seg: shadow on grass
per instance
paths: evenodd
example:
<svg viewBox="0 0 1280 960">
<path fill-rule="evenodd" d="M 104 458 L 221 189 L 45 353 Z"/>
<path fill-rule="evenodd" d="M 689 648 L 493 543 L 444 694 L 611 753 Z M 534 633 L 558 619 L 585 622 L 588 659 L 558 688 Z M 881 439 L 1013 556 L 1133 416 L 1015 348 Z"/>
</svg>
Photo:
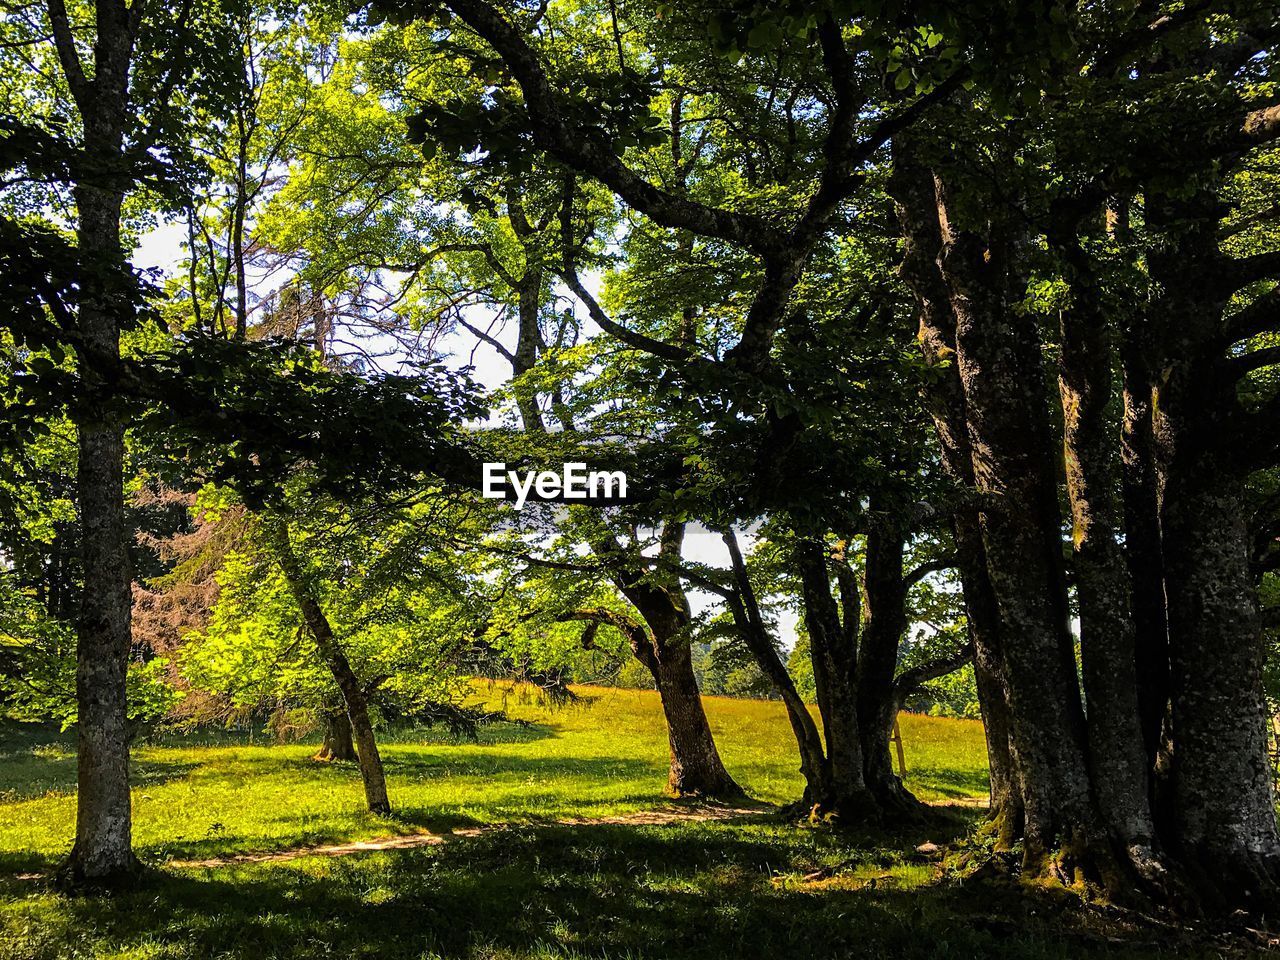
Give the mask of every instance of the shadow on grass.
<svg viewBox="0 0 1280 960">
<path fill-rule="evenodd" d="M 989 782 L 987 770 L 956 770 L 937 767 L 922 766 L 914 770 L 909 770 L 906 782 L 909 788 L 914 787 L 927 788 L 948 797 L 967 798 L 985 796 L 989 790 Z"/>
<path fill-rule="evenodd" d="M 284 808 L 255 818 L 255 822 L 282 828 L 261 834 L 228 830 L 187 837 L 171 837 L 162 843 L 138 847 L 145 861 L 185 860 L 281 851 L 380 836 L 426 832 L 444 834 L 459 829 L 515 823 L 533 823 L 599 815 L 601 808 L 644 809 L 665 801 L 660 789 L 666 767 L 642 761 L 604 758 L 534 758 L 506 751 L 472 756 L 464 760 L 385 755 L 384 760 L 393 809 L 391 816 L 375 818 L 358 808 L 322 812 Z M 267 763 L 263 776 L 289 770 L 318 781 L 344 780 L 350 784 L 353 798 L 359 796 L 361 777 L 355 763 L 316 763 L 306 758 L 254 758 L 243 761 L 248 768 Z M 461 788 L 458 800 L 416 804 L 398 801 L 408 780 L 456 777 Z M 582 783 L 600 784 L 605 788 L 599 796 L 582 795 Z M 624 789 L 608 789 L 610 782 L 628 784 Z"/>
<path fill-rule="evenodd" d="M 74 753 L 38 751 L 0 756 L 0 802 L 15 802 L 39 798 L 51 793 L 70 793 L 75 791 L 77 784 L 77 761 Z M 139 759 L 135 757 L 130 763 L 130 783 L 136 789 L 161 784 L 188 776 L 202 764 L 192 760 L 160 759 Z"/>
<path fill-rule="evenodd" d="M 57 725 L 42 723 L 26 723 L 0 718 L 0 760 L 13 755 L 27 754 L 36 749 L 51 747 L 69 750 L 75 750 L 75 736 L 73 732 L 62 732 Z"/>
<path fill-rule="evenodd" d="M 144 890 L 112 900 L 45 897 L 24 900 L 0 915 L 0 935 L 16 958 L 54 955 L 75 946 L 93 955 L 148 951 L 168 957 L 285 958 L 332 956 L 475 958 L 594 957 L 674 958 L 899 957 L 908 960 L 943 957 L 1075 958 L 1156 956 L 1138 943 L 1114 943 L 1085 931 L 1074 916 L 1014 887 L 974 891 L 939 882 L 907 888 L 804 884 L 801 876 L 817 866 L 850 860 L 873 866 L 903 860 L 922 839 L 945 840 L 967 825 L 953 818 L 894 833 L 851 839 L 850 835 L 765 824 L 687 824 L 659 827 L 601 825 L 513 829 L 438 848 L 329 860 L 316 858 L 283 864 L 155 875 Z M 1176 955 L 1193 956 L 1197 951 L 1181 944 Z M 12 881 L 0 893 L 17 893 Z"/>
<path fill-rule="evenodd" d="M 378 728 L 377 735 L 381 745 L 479 745 L 519 743 L 529 743 L 559 735 L 555 724 L 499 722 L 479 726 L 475 739 L 451 733 L 445 726 L 398 725 Z M 260 724 L 242 728 L 223 728 L 204 726 L 190 730 L 175 728 L 151 730 L 134 745 L 170 749 L 186 749 L 212 747 L 252 747 L 267 748 L 280 745 L 319 745 L 322 736 L 318 730 L 296 739 L 282 741 Z"/>
</svg>

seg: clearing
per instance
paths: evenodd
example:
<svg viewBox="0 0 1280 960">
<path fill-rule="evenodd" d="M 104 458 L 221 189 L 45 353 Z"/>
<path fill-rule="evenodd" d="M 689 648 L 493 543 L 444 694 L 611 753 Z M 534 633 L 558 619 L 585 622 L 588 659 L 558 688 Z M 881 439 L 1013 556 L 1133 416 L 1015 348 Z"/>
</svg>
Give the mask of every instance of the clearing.
<svg viewBox="0 0 1280 960">
<path fill-rule="evenodd" d="M 1195 939 L 1098 911 L 1079 911 L 1069 896 L 1036 895 L 1001 880 L 960 883 L 937 855 L 917 853 L 920 844 L 961 841 L 980 821 L 986 778 L 982 728 L 977 722 L 903 715 L 909 787 L 935 806 L 927 822 L 840 832 L 779 822 L 766 806 L 795 799 L 801 783 L 783 710 L 777 703 L 707 697 L 708 713 L 728 767 L 761 806 L 727 810 L 674 804 L 663 796 L 667 745 L 655 694 L 582 687 L 583 701 L 551 711 L 522 689 L 496 685 L 485 692 L 529 725 L 483 727 L 478 743 L 458 742 L 441 732 L 415 731 L 387 737 L 384 753 L 395 815 L 383 819 L 366 813 L 355 766 L 313 763 L 314 742 L 280 745 L 240 734 L 214 732 L 158 738 L 135 749 L 135 837 L 140 856 L 159 869 L 144 889 L 114 901 L 56 896 L 41 879 L 68 850 L 73 829 L 75 761 L 67 740 L 7 727 L 0 756 L 0 960 L 81 956 L 133 958 L 377 957 L 381 958 L 718 957 L 1084 957 L 1219 956 L 1248 946 Z"/>
</svg>

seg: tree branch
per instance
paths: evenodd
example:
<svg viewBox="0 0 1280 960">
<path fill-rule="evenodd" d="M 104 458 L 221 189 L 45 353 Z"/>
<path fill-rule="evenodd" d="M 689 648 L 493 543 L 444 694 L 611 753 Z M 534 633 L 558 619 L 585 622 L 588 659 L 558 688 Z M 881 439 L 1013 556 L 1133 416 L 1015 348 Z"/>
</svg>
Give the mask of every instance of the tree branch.
<svg viewBox="0 0 1280 960">
<path fill-rule="evenodd" d="M 1224 258 L 1220 274 L 1219 289 L 1226 293 L 1233 292 L 1256 282 L 1280 276 L 1280 251 L 1273 250 L 1237 259 Z"/>
<path fill-rule="evenodd" d="M 1280 346 L 1272 346 L 1249 352 L 1240 356 L 1232 358 L 1228 361 L 1234 377 L 1241 378 L 1252 372 L 1269 366 L 1280 365 Z"/>
<path fill-rule="evenodd" d="M 1224 331 L 1223 340 L 1227 345 L 1251 338 L 1267 331 L 1280 329 L 1280 284 L 1277 287 L 1257 298 L 1245 308 L 1226 318 L 1223 323 Z"/>
<path fill-rule="evenodd" d="M 64 0 L 48 0 L 47 8 L 51 24 L 55 48 L 73 97 L 83 119 L 91 108 L 91 87 L 85 75 L 82 63 L 76 50 L 74 39 L 72 34 Z"/>
<path fill-rule="evenodd" d="M 467 321 L 460 314 L 454 318 L 458 323 L 479 339 L 487 343 L 509 362 L 514 365 L 516 357 L 502 343 L 490 334 L 476 327 Z"/>
<path fill-rule="evenodd" d="M 919 689 L 926 683 L 953 672 L 972 660 L 974 650 L 971 643 L 968 643 L 954 654 L 926 662 L 903 672 L 894 681 L 894 695 L 899 704 L 907 696 Z"/>
<path fill-rule="evenodd" d="M 954 568 L 957 562 L 955 557 L 951 555 L 922 563 L 904 577 L 904 583 L 909 587 L 915 585 L 932 573 Z"/>
<path fill-rule="evenodd" d="M 524 94 L 525 108 L 536 144 L 564 164 L 605 184 L 630 205 L 663 226 L 681 228 L 733 242 L 761 253 L 781 246 L 781 233 L 763 218 L 707 206 L 660 189 L 628 168 L 610 145 L 602 141 L 596 132 L 571 125 L 564 117 L 556 94 L 535 52 L 518 29 L 485 0 L 446 0 L 448 6 L 498 53 L 512 73 Z"/>
<path fill-rule="evenodd" d="M 572 208 L 574 191 L 573 176 L 569 175 L 565 179 L 561 216 L 562 265 L 558 272 L 571 291 L 586 307 L 591 318 L 601 329 L 629 346 L 678 364 L 684 364 L 701 358 L 682 347 L 652 338 L 629 329 L 615 322 L 603 309 L 582 283 L 577 272 L 573 250 Z"/>
</svg>

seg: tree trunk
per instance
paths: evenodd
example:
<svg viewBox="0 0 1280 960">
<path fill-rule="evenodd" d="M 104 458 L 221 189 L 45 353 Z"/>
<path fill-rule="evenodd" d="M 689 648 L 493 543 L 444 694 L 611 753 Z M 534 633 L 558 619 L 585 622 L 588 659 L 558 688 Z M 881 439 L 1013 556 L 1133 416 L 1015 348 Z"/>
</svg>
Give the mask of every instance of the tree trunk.
<svg viewBox="0 0 1280 960">
<path fill-rule="evenodd" d="M 829 816 L 852 819 L 866 814 L 873 803 L 861 780 L 861 764 L 852 761 L 853 752 L 861 753 L 856 733 L 856 712 L 843 707 L 837 727 L 845 733 L 836 739 L 849 758 L 842 772 L 842 787 L 838 790 L 833 780 L 833 772 L 818 727 L 799 693 L 764 624 L 735 534 L 730 530 L 721 536 L 729 551 L 737 588 L 725 597 L 743 640 L 783 701 L 800 753 L 800 771 L 805 781 L 805 790 L 797 806 L 813 818 Z M 830 676 L 823 681 L 830 693 L 832 685 Z M 819 668 L 820 654 L 815 656 L 815 673 Z"/>
<path fill-rule="evenodd" d="M 77 319 L 83 340 L 80 361 L 85 390 L 76 415 L 79 448 L 77 480 L 83 551 L 83 584 L 77 633 L 78 781 L 76 839 L 63 876 L 68 883 L 112 884 L 127 881 L 141 870 L 132 850 L 126 677 L 131 645 L 131 578 L 123 490 L 124 431 L 118 415 L 112 409 L 109 383 L 119 362 L 120 313 L 128 307 L 127 290 L 113 289 L 126 269 L 119 239 L 119 224 L 123 193 L 83 185 L 74 191 L 79 213 L 78 244 L 84 269 L 83 294 Z"/>
<path fill-rule="evenodd" d="M 234 338 L 239 341 L 246 339 L 248 327 L 248 290 L 245 260 L 244 233 L 247 201 L 246 160 L 244 152 L 248 145 L 241 141 L 238 161 L 230 246 L 229 252 L 233 262 L 236 300 L 235 325 Z"/>
<path fill-rule="evenodd" d="M 1205 873 L 1201 885 L 1211 891 L 1240 891 L 1246 898 L 1273 897 L 1280 874 L 1280 840 L 1277 836 L 1272 774 L 1267 748 L 1266 727 L 1268 713 L 1262 687 L 1265 647 L 1247 562 L 1248 539 L 1243 518 L 1243 485 L 1229 481 L 1231 469 L 1199 453 L 1190 464 L 1177 457 L 1168 465 L 1162 514 L 1168 586 L 1172 684 L 1172 722 L 1177 744 L 1172 757 L 1173 814 L 1181 855 Z M 1162 413 L 1164 442 L 1176 447 L 1173 410 Z"/>
<path fill-rule="evenodd" d="M 1136 344 L 1126 343 L 1123 353 L 1124 387 L 1124 409 L 1122 429 L 1122 481 L 1125 527 L 1125 553 L 1132 585 L 1132 608 L 1134 625 L 1136 673 L 1141 680 L 1138 690 L 1138 706 L 1147 768 L 1152 779 L 1168 764 L 1158 762 L 1166 745 L 1166 725 L 1169 714 L 1169 648 L 1159 511 L 1159 497 L 1154 437 L 1151 380 Z"/>
<path fill-rule="evenodd" d="M 671 761 L 668 786 L 673 795 L 733 798 L 741 797 L 743 792 L 724 767 L 707 720 L 692 665 L 689 634 L 692 618 L 687 598 L 677 582 L 671 579 L 659 583 L 648 569 L 632 567 L 623 547 L 612 539 L 593 542 L 593 550 L 613 568 L 615 585 L 637 610 L 649 628 L 649 637 L 642 631 L 631 636 L 632 652 L 654 677 L 668 727 Z M 684 534 L 684 525 L 670 522 L 663 525 L 660 555 L 678 557 Z"/>
<path fill-rule="evenodd" d="M 857 701 L 864 762 L 864 779 L 880 805 L 906 809 L 918 807 L 918 801 L 905 787 L 893 770 L 889 741 L 899 708 L 895 679 L 900 640 L 907 628 L 906 603 L 908 588 L 903 569 L 905 542 L 902 532 L 888 520 L 873 527 L 867 534 L 864 591 L 866 613 L 858 653 L 857 676 Z M 873 499 L 871 513 L 878 513 Z"/>
<path fill-rule="evenodd" d="M 596 555 L 613 563 L 615 584 L 639 612 L 649 628 L 651 637 L 640 631 L 629 636 L 634 657 L 652 674 L 666 720 L 670 752 L 668 791 L 675 796 L 719 798 L 740 798 L 744 793 L 724 767 L 710 729 L 693 669 L 688 633 L 691 617 L 687 601 L 677 584 L 654 585 L 644 571 L 631 570 L 620 544 L 608 537 L 591 544 Z M 517 291 L 519 325 L 515 352 L 511 356 L 516 404 L 526 432 L 543 433 L 547 429 L 538 402 L 538 392 L 519 380 L 533 369 L 543 345 L 540 325 L 544 275 L 541 269 L 532 268 L 520 278 Z M 537 233 L 528 222 L 519 195 L 510 191 L 506 199 L 513 229 L 526 248 L 526 265 L 536 257 Z M 664 524 L 664 549 L 678 551 L 683 537 L 683 524 Z M 552 399 L 565 430 L 575 429 L 566 407 Z"/>
<path fill-rule="evenodd" d="M 1051 238 L 1074 273 L 1072 305 L 1062 311 L 1059 385 L 1063 414 L 1063 444 L 1068 496 L 1072 515 L 1074 564 L 1081 625 L 1081 648 L 1088 742 L 1095 796 L 1108 830 L 1129 854 L 1130 861 L 1147 879 L 1155 881 L 1162 871 L 1158 864 L 1149 800 L 1146 758 L 1139 719 L 1135 644 L 1129 571 L 1122 549 L 1117 450 L 1120 436 L 1107 413 L 1112 391 L 1113 348 L 1100 294 L 1072 230 Z"/>
<path fill-rule="evenodd" d="M 516 347 L 512 363 L 515 382 L 513 390 L 517 406 L 526 431 L 542 433 L 546 428 L 538 402 L 538 392 L 522 379 L 536 366 L 540 342 L 540 310 L 543 287 L 543 276 L 541 270 L 532 270 L 521 278 L 518 290 L 518 330 Z"/>
<path fill-rule="evenodd" d="M 918 339 L 927 365 L 942 369 L 926 383 L 924 401 L 936 428 L 944 470 L 968 500 L 954 507 L 952 526 L 969 634 L 974 646 L 974 671 L 988 751 L 990 790 L 989 815 L 1000 849 L 1009 849 L 1022 835 L 1024 819 L 1020 780 L 1013 749 L 1002 646 L 1000 613 L 990 581 L 973 492 L 975 486 L 963 388 L 955 362 L 955 322 L 937 262 L 942 242 L 932 175 L 916 163 L 901 143 L 895 143 L 894 169 L 891 184 L 905 241 L 900 274 L 917 300 Z"/>
<path fill-rule="evenodd" d="M 1149 197 L 1150 222 L 1170 235 L 1150 258 L 1152 275 L 1165 292 L 1158 304 L 1160 373 L 1153 398 L 1161 493 L 1161 517 L 1169 634 L 1172 723 L 1175 745 L 1172 760 L 1172 814 L 1179 853 L 1198 875 L 1200 889 L 1211 899 L 1255 908 L 1275 900 L 1280 869 L 1280 849 L 1265 729 L 1267 711 L 1261 680 L 1266 651 L 1249 564 L 1250 546 L 1244 519 L 1243 486 L 1246 471 L 1236 442 L 1239 411 L 1234 379 L 1222 357 L 1218 336 L 1227 294 L 1215 282 L 1219 269 L 1217 196 L 1205 191 L 1187 200 Z"/>
<path fill-rule="evenodd" d="M 943 244 L 940 265 L 956 323 L 956 356 L 964 393 L 975 484 L 983 502 L 980 525 L 990 581 L 1002 620 L 1003 658 L 1025 809 L 1024 866 L 1033 874 L 1055 866 L 1056 853 L 1081 854 L 1095 821 L 1086 758 L 1084 719 L 1077 683 L 1073 640 L 1069 630 L 1056 483 L 1040 342 L 1033 320 L 1019 316 L 1012 305 L 1022 299 L 1011 261 L 1014 243 L 998 223 L 989 241 L 958 228 L 944 187 L 939 183 L 938 205 Z"/>
<path fill-rule="evenodd" d="M 334 761 L 348 762 L 357 760 L 351 723 L 346 711 L 323 709 L 321 713 L 323 732 L 322 744 L 312 759 L 323 762 Z"/>
<path fill-rule="evenodd" d="M 817 768 L 820 786 L 805 798 L 810 809 L 816 804 L 820 813 L 834 813 L 846 818 L 864 815 L 876 808 L 865 777 L 865 747 L 860 732 L 858 676 L 859 612 L 846 610 L 843 623 L 831 590 L 825 547 L 821 540 L 799 537 L 793 554 L 799 574 L 819 711 L 822 719 L 826 751 L 823 761 L 810 760 L 808 766 Z M 810 737 L 807 726 L 802 723 L 798 736 Z M 797 693 L 798 708 L 809 715 Z M 844 601 L 851 604 L 853 598 L 846 592 Z"/>
<path fill-rule="evenodd" d="M 357 750 L 357 755 L 369 812 L 385 816 L 391 812 L 382 763 L 369 715 L 367 697 L 332 630 L 330 623 L 310 588 L 305 572 L 293 551 L 283 521 L 271 521 L 276 528 L 271 534 L 276 552 L 276 558 L 320 654 L 342 695 Z"/>
<path fill-rule="evenodd" d="M 726 798 L 740 796 L 743 792 L 724 767 L 715 744 L 705 712 L 693 669 L 690 647 L 686 637 L 660 636 L 655 632 L 651 641 L 647 635 L 638 641 L 645 653 L 637 657 L 650 671 L 660 698 L 668 733 L 670 752 L 668 790 L 673 796 Z"/>
</svg>

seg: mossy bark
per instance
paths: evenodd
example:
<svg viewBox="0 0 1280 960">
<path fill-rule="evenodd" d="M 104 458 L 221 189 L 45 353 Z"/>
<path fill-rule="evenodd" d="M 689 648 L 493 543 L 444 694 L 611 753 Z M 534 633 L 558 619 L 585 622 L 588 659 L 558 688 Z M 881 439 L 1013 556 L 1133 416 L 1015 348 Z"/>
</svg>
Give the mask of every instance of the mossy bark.
<svg viewBox="0 0 1280 960">
<path fill-rule="evenodd" d="M 896 203 L 904 241 L 903 258 L 899 272 L 915 298 L 919 343 L 925 362 L 938 372 L 926 381 L 923 398 L 935 428 L 944 469 L 964 496 L 975 489 L 965 398 L 955 359 L 955 320 L 937 262 L 942 245 L 933 177 L 914 157 L 911 146 L 895 143 L 894 169 L 890 187 Z M 1015 758 L 1002 649 L 1000 613 L 989 577 L 975 498 L 957 503 L 952 512 L 952 529 L 969 633 L 974 645 L 974 670 L 987 745 L 990 776 L 990 815 L 1001 849 L 1009 849 L 1022 835 L 1024 817 L 1020 782 Z"/>
</svg>

